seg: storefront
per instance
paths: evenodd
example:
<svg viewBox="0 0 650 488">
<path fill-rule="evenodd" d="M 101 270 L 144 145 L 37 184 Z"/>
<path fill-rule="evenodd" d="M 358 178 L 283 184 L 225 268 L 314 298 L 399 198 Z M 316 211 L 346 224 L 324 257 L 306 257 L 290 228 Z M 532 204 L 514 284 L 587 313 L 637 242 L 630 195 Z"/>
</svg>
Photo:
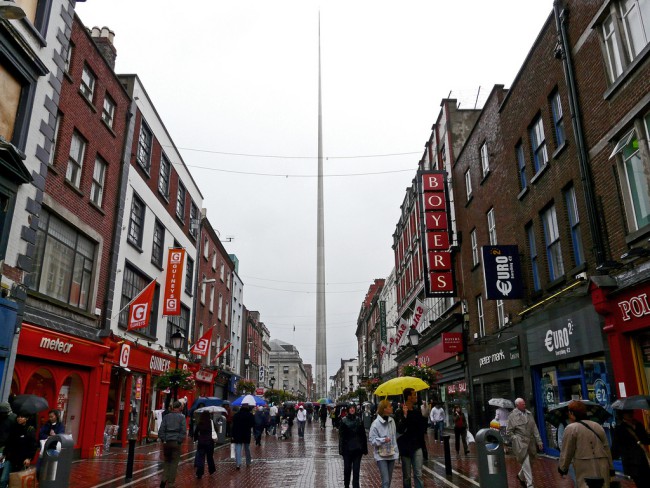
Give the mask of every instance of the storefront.
<svg viewBox="0 0 650 488">
<path fill-rule="evenodd" d="M 525 397 L 525 387 L 519 337 L 510 336 L 510 338 L 494 344 L 479 345 L 472 348 L 472 353 L 468 358 L 472 387 L 472 414 L 473 420 L 470 426 L 477 431 L 488 426 L 491 420 L 495 418 L 496 408 L 487 404 L 491 398 L 504 398 L 513 401 L 518 397 Z"/>
<path fill-rule="evenodd" d="M 98 422 L 97 413 L 105 406 L 108 392 L 107 372 L 110 368 L 105 361 L 109 348 L 102 344 L 23 323 L 20 333 L 11 389 L 11 394 L 35 394 L 46 399 L 51 408 L 60 409 L 66 433 L 72 435 L 78 455 L 84 458 L 98 455 L 97 448 L 102 445 L 103 425 Z M 37 425 L 41 425 L 47 421 L 47 410 L 38 414 Z"/>
<path fill-rule="evenodd" d="M 588 297 L 577 297 L 559 306 L 553 307 L 529 320 L 527 327 L 528 358 L 531 369 L 536 408 L 535 412 L 540 430 L 547 452 L 558 455 L 557 429 L 550 424 L 544 421 L 544 413 L 561 403 L 575 399 L 588 399 L 598 403 L 611 412 L 613 378 L 609 367 L 602 331 L 602 320 L 593 307 Z M 603 426 L 609 437 L 610 424 L 606 422 Z"/>
<path fill-rule="evenodd" d="M 195 373 L 196 387 L 198 396 L 202 396 L 206 397 L 210 396 L 214 396 L 214 379 L 216 375 L 215 371 L 200 369 Z"/>
</svg>

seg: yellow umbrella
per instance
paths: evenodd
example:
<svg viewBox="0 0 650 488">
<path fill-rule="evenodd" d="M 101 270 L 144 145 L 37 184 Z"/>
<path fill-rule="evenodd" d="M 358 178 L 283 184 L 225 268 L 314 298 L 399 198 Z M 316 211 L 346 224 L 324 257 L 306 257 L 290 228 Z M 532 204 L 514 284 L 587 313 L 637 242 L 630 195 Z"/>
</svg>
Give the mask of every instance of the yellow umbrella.
<svg viewBox="0 0 650 488">
<path fill-rule="evenodd" d="M 416 391 L 426 390 L 430 386 L 420 378 L 408 376 L 402 376 L 387 381 L 378 386 L 374 393 L 377 396 L 384 396 L 401 395 L 406 388 L 412 388 Z"/>
</svg>

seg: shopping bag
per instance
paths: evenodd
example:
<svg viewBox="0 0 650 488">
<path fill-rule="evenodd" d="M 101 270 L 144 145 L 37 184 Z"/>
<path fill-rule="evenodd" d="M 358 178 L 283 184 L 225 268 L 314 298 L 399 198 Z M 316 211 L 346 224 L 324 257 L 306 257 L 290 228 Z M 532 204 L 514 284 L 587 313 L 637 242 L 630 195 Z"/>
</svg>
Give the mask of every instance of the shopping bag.
<svg viewBox="0 0 650 488">
<path fill-rule="evenodd" d="M 211 436 L 213 441 L 217 441 L 218 437 L 217 433 L 215 429 L 214 422 L 215 421 L 211 420 Z"/>
<path fill-rule="evenodd" d="M 235 459 L 236 458 L 235 449 L 235 444 L 233 443 L 231 443 L 230 450 L 230 457 L 231 459 Z"/>
<path fill-rule="evenodd" d="M 466 436 L 468 445 L 470 443 L 475 443 L 475 439 L 472 433 L 468 430 Z"/>
<path fill-rule="evenodd" d="M 14 472 L 10 473 L 9 482 L 8 488 L 36 488 L 36 468 L 31 467 L 22 471 Z"/>
</svg>

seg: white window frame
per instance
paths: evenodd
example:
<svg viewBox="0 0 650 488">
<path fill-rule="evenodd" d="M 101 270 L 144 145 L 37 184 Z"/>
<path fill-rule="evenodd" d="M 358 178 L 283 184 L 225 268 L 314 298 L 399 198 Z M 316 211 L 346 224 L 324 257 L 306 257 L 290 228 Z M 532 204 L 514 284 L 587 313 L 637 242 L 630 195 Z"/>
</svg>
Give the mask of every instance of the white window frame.
<svg viewBox="0 0 650 488">
<path fill-rule="evenodd" d="M 548 155 L 548 151 L 545 136 L 542 116 L 540 114 L 531 127 L 530 132 L 530 137 L 531 147 L 533 154 L 533 161 L 535 174 L 539 173 L 547 164 L 549 160 Z"/>
<path fill-rule="evenodd" d="M 206 280 L 206 275 L 202 274 L 201 286 L 200 303 L 205 306 L 206 289 L 207 283 L 205 282 Z"/>
<path fill-rule="evenodd" d="M 472 263 L 474 267 L 480 263 L 480 256 L 478 247 L 477 232 L 476 228 L 471 230 L 470 235 L 472 254 Z"/>
<path fill-rule="evenodd" d="M 204 259 L 207 261 L 209 257 L 209 239 L 206 237 L 203 244 L 204 244 L 203 251 Z"/>
<path fill-rule="evenodd" d="M 471 173 L 470 169 L 468 168 L 465 173 L 466 196 L 466 198 L 468 202 L 471 198 L 472 194 Z"/>
<path fill-rule="evenodd" d="M 549 275 L 550 280 L 553 281 L 564 275 L 564 268 L 557 217 L 555 205 L 552 205 L 542 212 L 542 218 L 547 256 Z"/>
<path fill-rule="evenodd" d="M 101 208 L 103 201 L 103 196 L 105 184 L 105 178 L 107 166 L 107 163 L 98 156 L 95 158 L 95 165 L 93 171 L 93 178 L 91 186 L 90 200 L 97 206 Z"/>
<path fill-rule="evenodd" d="M 94 95 L 94 91 L 96 82 L 96 77 L 87 65 L 84 65 L 82 72 L 80 87 L 81 94 L 83 95 L 85 99 L 92 103 Z"/>
<path fill-rule="evenodd" d="M 483 337 L 486 335 L 485 328 L 484 311 L 483 304 L 483 300 L 481 295 L 476 296 L 477 315 L 479 331 L 479 337 Z"/>
<path fill-rule="evenodd" d="M 563 110 L 560 95 L 557 89 L 553 94 L 551 100 L 551 104 L 553 121 L 556 139 L 557 147 L 561 146 L 565 143 L 566 139 L 566 134 L 564 126 Z"/>
<path fill-rule="evenodd" d="M 506 320 L 505 307 L 504 300 L 496 300 L 497 320 L 498 326 L 499 328 L 503 328 L 506 324 Z"/>
<path fill-rule="evenodd" d="M 216 249 L 213 250 L 212 259 L 212 270 L 215 271 L 216 271 L 217 263 L 217 253 Z"/>
<path fill-rule="evenodd" d="M 113 128 L 116 106 L 116 102 L 106 92 L 104 99 L 101 118 L 105 122 L 108 127 Z"/>
<path fill-rule="evenodd" d="M 487 213 L 487 220 L 489 240 L 490 245 L 497 245 L 496 223 L 495 218 L 495 213 L 494 208 L 490 208 L 490 209 Z"/>
<path fill-rule="evenodd" d="M 49 161 L 48 161 L 51 166 L 54 165 L 54 162 L 56 154 L 56 148 L 58 141 L 60 126 L 62 121 L 62 117 L 61 113 L 58 113 L 56 118 L 53 136 L 52 144 L 49 157 Z"/>
<path fill-rule="evenodd" d="M 220 279 L 223 283 L 224 282 L 225 276 L 225 264 L 222 262 L 220 266 Z"/>
<path fill-rule="evenodd" d="M 489 160 L 489 155 L 487 142 L 484 142 L 480 148 L 480 154 L 482 174 L 483 178 L 484 178 L 488 175 L 490 171 Z"/>
<path fill-rule="evenodd" d="M 209 312 L 212 313 L 214 312 L 214 303 L 215 293 L 215 289 L 214 284 L 211 288 L 210 298 L 209 303 Z"/>
<path fill-rule="evenodd" d="M 176 215 L 183 223 L 185 218 L 186 203 L 187 197 L 187 191 L 183 184 L 179 182 L 177 193 L 176 206 Z"/>
<path fill-rule="evenodd" d="M 66 173 L 66 180 L 70 182 L 75 188 L 79 189 L 86 147 L 86 142 L 78 132 L 74 130 L 71 140 L 68 162 Z M 75 153 L 73 156 L 73 149 Z"/>
<path fill-rule="evenodd" d="M 217 319 L 221 321 L 222 319 L 223 298 L 223 296 L 220 292 L 219 295 L 218 302 L 217 307 L 218 305 L 217 314 Z"/>
</svg>

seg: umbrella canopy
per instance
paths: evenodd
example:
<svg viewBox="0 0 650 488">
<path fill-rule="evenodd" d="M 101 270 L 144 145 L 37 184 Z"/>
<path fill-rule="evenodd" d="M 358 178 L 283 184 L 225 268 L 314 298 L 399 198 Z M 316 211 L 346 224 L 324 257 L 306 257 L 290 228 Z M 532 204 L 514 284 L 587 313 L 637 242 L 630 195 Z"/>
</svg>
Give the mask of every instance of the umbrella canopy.
<svg viewBox="0 0 650 488">
<path fill-rule="evenodd" d="M 26 394 L 18 395 L 13 399 L 12 406 L 13 411 L 19 414 L 32 415 L 44 410 L 48 409 L 49 405 L 46 399 L 36 395 Z"/>
<path fill-rule="evenodd" d="M 515 408 L 514 404 L 511 400 L 503 398 L 490 398 L 492 399 L 488 400 L 488 405 L 495 406 L 500 408 L 513 409 Z"/>
<path fill-rule="evenodd" d="M 329 398 L 322 398 L 318 400 L 317 401 L 316 403 L 323 405 L 328 405 L 333 403 L 333 401 Z"/>
<path fill-rule="evenodd" d="M 267 402 L 262 398 L 258 396 L 248 394 L 241 396 L 234 400 L 231 404 L 233 406 L 239 406 L 246 405 L 254 407 L 255 406 L 266 406 Z"/>
<path fill-rule="evenodd" d="M 227 414 L 227 410 L 223 407 L 217 406 L 206 406 L 208 407 L 203 407 L 196 409 L 196 412 L 201 412 L 206 411 L 210 413 L 222 413 Z"/>
<path fill-rule="evenodd" d="M 374 393 L 377 396 L 383 396 L 402 395 L 405 388 L 412 388 L 416 391 L 425 390 L 429 388 L 428 384 L 419 378 L 408 376 L 402 376 L 387 381 L 378 386 Z"/>
<path fill-rule="evenodd" d="M 620 410 L 630 410 L 639 409 L 650 410 L 650 396 L 646 395 L 635 395 L 633 396 L 627 397 L 617 400 L 612 404 L 612 408 Z"/>
<path fill-rule="evenodd" d="M 561 402 L 545 413 L 545 420 L 554 426 L 557 427 L 568 420 L 568 406 L 570 402 Z M 587 419 L 597 422 L 602 424 L 610 418 L 611 414 L 603 407 L 599 404 L 589 400 L 578 400 L 585 404 L 587 408 Z"/>
</svg>

